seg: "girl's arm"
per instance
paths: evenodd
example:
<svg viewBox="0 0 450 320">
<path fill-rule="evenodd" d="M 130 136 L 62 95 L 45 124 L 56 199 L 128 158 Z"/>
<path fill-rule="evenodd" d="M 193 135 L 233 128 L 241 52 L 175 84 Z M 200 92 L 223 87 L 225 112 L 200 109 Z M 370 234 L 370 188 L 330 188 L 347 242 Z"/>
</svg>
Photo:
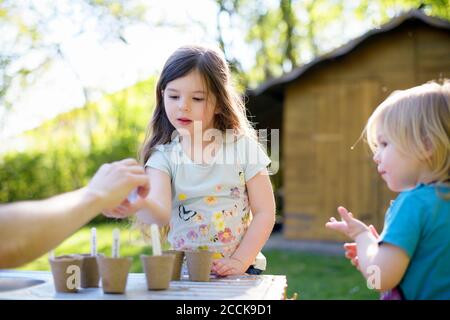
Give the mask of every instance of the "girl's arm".
<svg viewBox="0 0 450 320">
<path fill-rule="evenodd" d="M 160 170 L 152 168 L 147 168 L 146 171 L 151 183 L 150 191 L 147 197 L 143 201 L 137 214 L 138 219 L 145 223 L 156 223 L 161 227 L 166 225 L 169 223 L 171 215 L 172 198 L 171 191 L 171 182 L 168 174 Z"/>
<path fill-rule="evenodd" d="M 252 221 L 239 246 L 232 257 L 243 262 L 247 268 L 253 263 L 257 255 L 261 250 L 268 239 L 271 233 L 275 223 L 275 203 L 272 186 L 267 170 L 266 168 L 247 182 L 247 188 L 250 206 L 253 217 Z"/>
<path fill-rule="evenodd" d="M 244 273 L 247 269 L 254 261 L 257 255 L 261 250 L 271 234 L 275 221 L 275 203 L 272 186 L 266 168 L 247 182 L 247 188 L 250 206 L 253 215 L 253 219 L 240 244 L 230 259 L 222 259 L 216 262 L 213 269 L 217 274 L 222 275 L 240 274 Z"/>
<path fill-rule="evenodd" d="M 356 242 L 359 268 L 366 279 L 374 281 L 374 284 L 380 286 L 375 288 L 381 291 L 385 291 L 394 288 L 402 279 L 409 263 L 409 258 L 405 251 L 398 247 L 387 243 L 379 244 L 377 239 L 371 232 L 369 228 L 362 222 L 354 218 L 352 214 L 343 207 L 339 207 L 338 211 L 343 221 L 338 221 L 332 217 L 326 225 L 329 228 L 344 233 Z"/>
</svg>

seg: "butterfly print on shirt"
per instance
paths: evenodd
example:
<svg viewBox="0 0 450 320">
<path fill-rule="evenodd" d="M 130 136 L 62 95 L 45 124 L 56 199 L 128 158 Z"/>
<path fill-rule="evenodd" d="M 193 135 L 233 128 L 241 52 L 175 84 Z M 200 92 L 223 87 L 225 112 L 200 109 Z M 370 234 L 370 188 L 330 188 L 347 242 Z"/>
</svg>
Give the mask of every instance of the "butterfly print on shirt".
<svg viewBox="0 0 450 320">
<path fill-rule="evenodd" d="M 180 219 L 185 220 L 183 221 L 187 221 L 189 220 L 197 214 L 197 212 L 192 210 L 188 210 L 182 205 L 180 205 L 179 208 L 179 215 Z"/>
</svg>

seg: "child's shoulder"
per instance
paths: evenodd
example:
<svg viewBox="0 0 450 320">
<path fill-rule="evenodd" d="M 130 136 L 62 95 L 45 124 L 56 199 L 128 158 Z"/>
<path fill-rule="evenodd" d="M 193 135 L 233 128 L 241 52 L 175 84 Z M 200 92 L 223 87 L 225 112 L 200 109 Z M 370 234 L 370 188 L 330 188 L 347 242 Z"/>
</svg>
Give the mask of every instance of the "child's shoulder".
<svg viewBox="0 0 450 320">
<path fill-rule="evenodd" d="M 450 191 L 450 187 L 447 185 L 441 185 L 431 184 L 427 185 L 423 184 L 418 184 L 415 188 L 405 191 L 401 192 L 396 201 L 403 204 L 407 203 L 413 206 L 418 207 L 428 208 L 438 202 L 445 202 L 450 205 L 450 198 L 449 200 Z"/>
<path fill-rule="evenodd" d="M 175 138 L 170 141 L 164 144 L 159 144 L 154 146 L 153 149 L 155 152 L 158 151 L 164 153 L 169 153 L 175 150 L 177 146 L 179 141 L 178 138 Z"/>
<path fill-rule="evenodd" d="M 430 184 L 426 184 L 420 183 L 414 188 L 410 190 L 403 192 L 406 196 L 411 197 L 418 197 L 425 196 L 428 198 L 435 196 L 438 196 L 439 193 L 446 193 L 450 192 L 450 185 L 446 184 L 436 184 L 434 183 Z"/>
<path fill-rule="evenodd" d="M 258 146 L 259 144 L 258 138 L 249 134 L 238 134 L 230 137 L 226 135 L 225 142 L 225 143 L 229 144 L 230 143 L 234 144 L 238 146 L 238 148 L 246 148 Z"/>
<path fill-rule="evenodd" d="M 225 137 L 225 148 L 231 148 L 236 151 L 240 157 L 247 158 L 251 154 L 258 154 L 261 146 L 259 142 L 257 137 L 249 134 L 241 134 L 239 135 L 234 135 L 231 137 Z"/>
</svg>

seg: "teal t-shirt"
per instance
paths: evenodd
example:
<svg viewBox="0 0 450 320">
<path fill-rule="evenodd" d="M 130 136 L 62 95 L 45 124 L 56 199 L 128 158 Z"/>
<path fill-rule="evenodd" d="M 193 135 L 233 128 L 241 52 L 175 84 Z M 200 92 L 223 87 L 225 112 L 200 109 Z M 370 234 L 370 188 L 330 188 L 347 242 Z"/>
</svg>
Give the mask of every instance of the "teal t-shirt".
<svg viewBox="0 0 450 320">
<path fill-rule="evenodd" d="M 385 221 L 385 226 L 380 238 L 380 243 L 388 243 L 400 247 L 408 254 L 410 261 L 404 276 L 399 285 L 406 299 L 450 299 L 450 201 L 449 197 L 450 187 L 419 184 L 416 188 L 400 193 L 396 200 L 392 203 L 386 214 Z"/>
</svg>

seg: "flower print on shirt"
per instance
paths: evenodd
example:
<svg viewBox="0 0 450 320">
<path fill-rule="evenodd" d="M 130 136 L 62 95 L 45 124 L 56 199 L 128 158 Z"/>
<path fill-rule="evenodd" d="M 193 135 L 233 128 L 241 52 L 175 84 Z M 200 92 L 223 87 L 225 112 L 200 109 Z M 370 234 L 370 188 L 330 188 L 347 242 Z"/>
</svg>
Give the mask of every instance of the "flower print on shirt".
<svg viewBox="0 0 450 320">
<path fill-rule="evenodd" d="M 222 221 L 218 221 L 214 223 L 214 228 L 215 226 L 216 231 L 223 231 L 225 228 L 225 224 L 224 220 L 220 220 Z"/>
<path fill-rule="evenodd" d="M 230 228 L 225 228 L 224 231 L 220 231 L 218 234 L 218 236 L 219 240 L 223 243 L 228 243 L 234 240 L 235 238 L 232 233 Z"/>
<path fill-rule="evenodd" d="M 175 239 L 175 248 L 178 249 L 183 248 L 185 243 L 184 239 L 182 238 L 177 238 L 179 239 Z"/>
<path fill-rule="evenodd" d="M 246 188 L 244 192 L 243 203 L 243 207 L 244 207 L 243 211 L 246 212 L 248 210 L 249 204 L 248 193 Z"/>
<path fill-rule="evenodd" d="M 204 251 L 208 251 L 209 249 L 210 248 L 206 245 L 200 245 L 202 246 L 198 246 L 197 249 L 198 250 Z"/>
<path fill-rule="evenodd" d="M 224 217 L 233 217 L 237 216 L 238 212 L 237 205 L 233 205 L 235 206 L 230 210 L 223 210 L 222 212 Z"/>
<path fill-rule="evenodd" d="M 186 234 L 187 239 L 192 240 L 196 240 L 198 238 L 198 234 L 193 230 L 190 230 L 187 234 L 187 236 Z"/>
<path fill-rule="evenodd" d="M 214 252 L 213 255 L 213 259 L 215 260 L 223 258 L 224 256 L 222 253 L 218 252 Z"/>
<path fill-rule="evenodd" d="M 218 241 L 219 240 L 217 234 L 213 235 L 212 235 L 209 240 L 210 242 L 214 243 Z"/>
<path fill-rule="evenodd" d="M 209 205 L 211 206 L 216 204 L 217 202 L 217 198 L 214 196 L 208 196 L 204 198 L 204 202 Z"/>
<path fill-rule="evenodd" d="M 223 249 L 223 256 L 225 256 L 230 257 L 235 251 L 235 250 L 234 246 L 225 246 Z"/>
<path fill-rule="evenodd" d="M 223 231 L 225 227 L 224 217 L 222 212 L 214 212 L 212 218 L 212 222 L 214 226 L 217 231 Z"/>
<path fill-rule="evenodd" d="M 223 186 L 221 185 L 216 185 L 215 190 L 217 192 L 221 192 L 223 188 Z"/>
<path fill-rule="evenodd" d="M 206 224 L 203 224 L 199 226 L 199 231 L 200 235 L 205 236 L 207 236 L 209 232 L 210 226 Z"/>
<path fill-rule="evenodd" d="M 197 213 L 194 217 L 193 215 L 192 221 L 197 222 L 195 223 L 200 223 L 204 222 L 204 218 L 203 214 L 197 212 Z"/>
<path fill-rule="evenodd" d="M 183 201 L 187 199 L 187 198 L 186 194 L 182 193 L 178 195 L 178 197 L 179 201 Z"/>
<path fill-rule="evenodd" d="M 212 216 L 212 222 L 214 223 L 218 222 L 223 221 L 223 213 L 218 211 L 216 212 L 214 212 Z"/>
<path fill-rule="evenodd" d="M 244 172 L 240 171 L 239 174 L 240 184 L 241 186 L 245 186 L 245 179 Z"/>
<path fill-rule="evenodd" d="M 247 211 L 243 216 L 241 219 L 242 224 L 244 227 L 244 228 L 248 227 L 249 224 L 251 220 L 250 211 Z"/>
<path fill-rule="evenodd" d="M 239 199 L 240 195 L 240 192 L 238 187 L 235 187 L 229 190 L 231 191 L 230 196 L 235 199 Z"/>
</svg>

